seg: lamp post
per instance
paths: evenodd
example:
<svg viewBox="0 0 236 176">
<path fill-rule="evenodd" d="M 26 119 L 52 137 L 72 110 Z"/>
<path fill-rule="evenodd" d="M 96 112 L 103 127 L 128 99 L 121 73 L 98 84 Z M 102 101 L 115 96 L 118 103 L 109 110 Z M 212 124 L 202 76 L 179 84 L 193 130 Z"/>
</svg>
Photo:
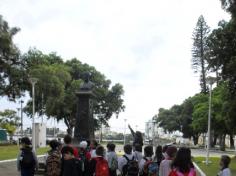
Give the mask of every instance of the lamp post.
<svg viewBox="0 0 236 176">
<path fill-rule="evenodd" d="M 209 77 L 207 78 L 207 82 L 209 85 L 209 104 L 208 119 L 208 130 L 207 135 L 208 139 L 207 144 L 207 149 L 206 162 L 205 160 L 206 164 L 207 166 L 209 163 L 209 155 L 210 143 L 210 139 L 211 135 L 210 137 L 211 125 L 211 106 L 212 90 L 212 85 L 214 84 L 215 80 L 215 78 L 213 77 Z"/>
<path fill-rule="evenodd" d="M 21 138 L 23 138 L 23 113 L 22 104 L 25 102 L 22 100 L 20 101 L 21 105 Z"/>
<path fill-rule="evenodd" d="M 32 140 L 33 150 L 36 151 L 35 140 L 35 84 L 36 84 L 38 79 L 36 78 L 30 78 L 29 80 L 32 86 L 32 100 L 33 104 L 32 113 Z"/>
<path fill-rule="evenodd" d="M 124 146 L 126 143 L 126 123 L 127 119 L 124 119 Z"/>
</svg>

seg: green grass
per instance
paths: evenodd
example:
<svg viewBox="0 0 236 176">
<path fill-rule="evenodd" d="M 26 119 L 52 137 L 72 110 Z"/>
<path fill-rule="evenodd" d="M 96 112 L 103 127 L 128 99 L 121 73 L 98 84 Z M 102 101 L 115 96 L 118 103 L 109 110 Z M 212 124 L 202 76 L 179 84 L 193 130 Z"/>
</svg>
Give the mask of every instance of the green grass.
<svg viewBox="0 0 236 176">
<path fill-rule="evenodd" d="M 201 161 L 204 161 L 205 159 L 205 157 L 194 157 L 194 160 L 193 160 L 202 170 L 207 176 L 216 176 L 219 171 L 219 164 L 220 158 L 218 157 L 211 157 L 209 160 L 212 162 L 208 165 L 207 165 Z M 231 160 L 230 167 L 232 176 L 236 175 L 236 158 L 231 158 Z"/>
<path fill-rule="evenodd" d="M 15 159 L 16 159 L 17 156 L 19 151 L 19 147 L 16 145 L 10 145 L 8 146 L 0 146 L 0 160 Z M 43 147 L 45 148 L 40 148 L 35 151 L 37 151 L 37 155 L 45 154 L 49 149 L 49 147 Z"/>
</svg>

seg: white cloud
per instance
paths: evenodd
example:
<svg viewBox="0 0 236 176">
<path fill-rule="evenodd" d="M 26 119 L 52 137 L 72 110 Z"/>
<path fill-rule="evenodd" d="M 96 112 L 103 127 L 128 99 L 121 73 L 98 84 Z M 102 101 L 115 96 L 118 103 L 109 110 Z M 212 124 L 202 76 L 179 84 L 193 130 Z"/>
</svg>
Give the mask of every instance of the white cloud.
<svg viewBox="0 0 236 176">
<path fill-rule="evenodd" d="M 5 0 L 0 6 L 0 10 L 5 19 L 9 22 L 11 26 L 18 26 L 22 28 L 21 32 L 16 36 L 15 41 L 22 51 L 27 51 L 29 47 L 35 46 L 44 52 L 48 52 L 55 51 L 63 57 L 69 59 L 75 56 L 82 61 L 94 66 L 103 73 L 114 83 L 119 82 L 124 85 L 126 111 L 120 115 L 120 119 L 111 119 L 111 125 L 115 128 L 119 124 L 117 128 L 123 128 L 123 119 L 126 118 L 133 126 L 138 125 L 142 130 L 144 127 L 144 122 L 158 112 L 159 107 L 169 107 L 176 103 L 180 103 L 186 98 L 193 95 L 199 91 L 198 80 L 191 69 L 191 61 L 192 31 L 196 24 L 198 18 L 202 13 L 211 27 L 215 27 L 220 19 L 229 17 L 220 7 L 220 2 L 213 0 L 181 0 L 173 1 L 149 0 L 145 1 L 141 0 L 72 0 L 68 1 L 64 0 L 42 0 L 38 1 L 34 0 L 21 0 L 17 1 L 9 0 Z"/>
</svg>

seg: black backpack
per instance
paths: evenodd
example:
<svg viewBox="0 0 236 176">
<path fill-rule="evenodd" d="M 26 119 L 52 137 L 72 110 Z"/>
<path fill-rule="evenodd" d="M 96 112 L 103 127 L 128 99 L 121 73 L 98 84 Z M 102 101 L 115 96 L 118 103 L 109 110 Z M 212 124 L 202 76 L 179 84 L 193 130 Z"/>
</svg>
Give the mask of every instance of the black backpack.
<svg viewBox="0 0 236 176">
<path fill-rule="evenodd" d="M 27 169 L 34 168 L 36 163 L 33 153 L 31 148 L 27 148 L 25 149 L 21 149 L 22 151 L 21 155 L 20 164 L 21 168 Z"/>
<path fill-rule="evenodd" d="M 123 166 L 122 171 L 122 176 L 138 176 L 139 172 L 139 168 L 137 160 L 136 162 L 134 155 L 133 158 L 131 160 L 125 155 L 122 156 L 127 160 L 127 164 Z"/>
</svg>

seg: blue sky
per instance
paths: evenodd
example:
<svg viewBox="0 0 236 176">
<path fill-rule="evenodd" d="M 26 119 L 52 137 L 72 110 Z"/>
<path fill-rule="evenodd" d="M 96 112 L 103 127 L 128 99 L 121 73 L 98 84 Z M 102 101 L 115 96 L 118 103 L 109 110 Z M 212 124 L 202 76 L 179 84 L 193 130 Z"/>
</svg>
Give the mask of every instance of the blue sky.
<svg viewBox="0 0 236 176">
<path fill-rule="evenodd" d="M 34 47 L 46 53 L 54 51 L 66 59 L 70 59 L 76 57 L 80 60 L 94 66 L 115 83 L 119 82 L 124 86 L 125 94 L 124 96 L 126 111 L 120 115 L 119 119 L 111 118 L 110 123 L 113 130 L 122 130 L 124 126 L 124 119 L 128 119 L 128 123 L 134 126 L 138 125 L 138 130 L 143 130 L 145 122 L 157 113 L 160 107 L 168 108 L 175 104 L 179 104 L 185 99 L 199 92 L 198 75 L 194 74 L 191 68 L 191 61 L 192 33 L 197 21 L 198 17 L 202 14 L 210 27 L 212 28 L 216 27 L 219 20 L 224 19 L 229 19 L 229 15 L 224 12 L 221 8 L 219 0 L 177 0 L 173 1 L 169 0 L 163 1 L 157 0 L 51 0 L 0 0 L 0 11 L 4 18 L 9 22 L 10 26 L 19 26 L 21 30 L 14 39 L 15 42 L 22 52 L 26 52 L 30 47 Z M 19 106 L 8 103 L 2 99 L 1 102 L 0 110 L 7 108 Z M 30 120 L 26 120 L 30 125 Z"/>
</svg>

